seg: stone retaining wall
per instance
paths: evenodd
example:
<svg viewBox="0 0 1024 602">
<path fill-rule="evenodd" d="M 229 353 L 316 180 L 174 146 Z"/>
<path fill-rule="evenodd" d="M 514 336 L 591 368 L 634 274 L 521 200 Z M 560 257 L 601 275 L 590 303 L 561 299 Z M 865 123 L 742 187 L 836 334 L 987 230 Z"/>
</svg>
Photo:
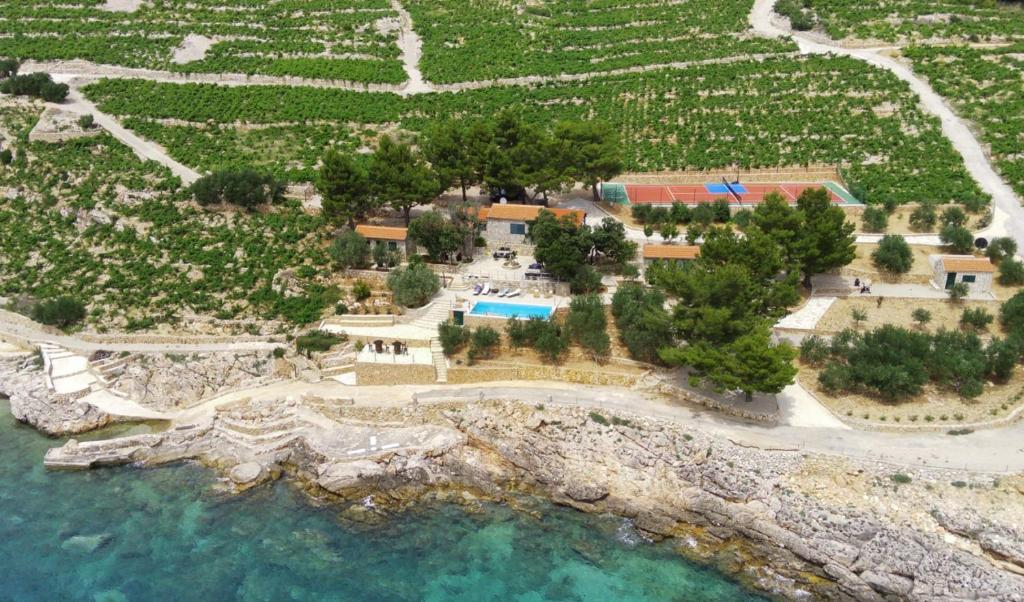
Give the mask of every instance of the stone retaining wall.
<svg viewBox="0 0 1024 602">
<path fill-rule="evenodd" d="M 603 385 L 633 387 L 642 376 L 611 371 L 586 370 L 553 366 L 514 366 L 488 365 L 486 366 L 453 366 L 448 369 L 448 384 L 468 384 L 491 381 L 514 380 L 536 380 L 559 381 L 589 385 Z"/>
<path fill-rule="evenodd" d="M 424 384 L 434 384 L 437 380 L 434 365 L 418 364 L 390 364 L 356 363 L 354 368 L 359 386 L 368 385 Z"/>
</svg>

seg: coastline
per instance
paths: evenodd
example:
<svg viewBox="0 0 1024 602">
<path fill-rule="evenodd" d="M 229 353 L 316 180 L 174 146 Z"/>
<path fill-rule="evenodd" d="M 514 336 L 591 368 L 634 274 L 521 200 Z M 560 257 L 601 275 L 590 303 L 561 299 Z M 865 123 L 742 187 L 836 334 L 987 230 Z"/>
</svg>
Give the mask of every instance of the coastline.
<svg viewBox="0 0 1024 602">
<path fill-rule="evenodd" d="M 626 517 L 652 539 L 675 538 L 691 558 L 719 567 L 765 594 L 788 598 L 881 600 L 890 597 L 925 600 L 948 598 L 1024 599 L 1024 548 L 1014 505 L 1004 503 L 1008 496 L 1024 496 L 1024 479 L 936 469 L 906 469 L 898 481 L 891 466 L 792 450 L 759 450 L 675 421 L 639 416 L 629 412 L 526 403 L 510 399 L 467 401 L 438 400 L 401 405 L 353 405 L 350 400 L 305 396 L 299 399 L 241 397 L 188 424 L 174 424 L 166 431 L 93 442 L 72 441 L 47 453 L 47 465 L 80 468 L 117 464 L 150 466 L 191 459 L 217 469 L 239 492 L 285 476 L 312 495 L 351 505 L 342 514 L 352 520 L 376 520 L 382 515 L 428 500 L 490 500 L 511 504 L 519 494 L 535 495 L 584 512 Z M 66 402 L 11 389 L 29 384 L 39 374 L 11 372 L 0 373 L 0 391 L 10 394 L 13 415 L 54 435 L 80 432 L 110 422 L 74 401 Z M 359 502 L 370 498 L 374 509 Z"/>
</svg>

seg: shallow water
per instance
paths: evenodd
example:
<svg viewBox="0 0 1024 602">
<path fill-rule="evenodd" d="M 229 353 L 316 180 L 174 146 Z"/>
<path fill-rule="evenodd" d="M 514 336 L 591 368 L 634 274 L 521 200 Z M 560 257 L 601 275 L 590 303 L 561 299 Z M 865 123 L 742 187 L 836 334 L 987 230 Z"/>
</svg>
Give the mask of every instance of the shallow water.
<svg viewBox="0 0 1024 602">
<path fill-rule="evenodd" d="M 645 544 L 624 521 L 542 505 L 542 520 L 500 505 L 488 505 L 475 514 L 455 505 L 432 505 L 388 519 L 384 524 L 371 527 L 338 522 L 338 507 L 314 507 L 303 494 L 283 482 L 234 497 L 216 492 L 214 473 L 195 465 L 181 465 L 147 470 L 107 469 L 84 472 L 47 472 L 40 461 L 46 449 L 60 443 L 14 422 L 4 401 L 0 405 L 0 600 L 505 600 L 528 601 L 551 600 L 754 600 L 758 599 L 718 574 L 686 562 L 665 545 Z"/>
</svg>

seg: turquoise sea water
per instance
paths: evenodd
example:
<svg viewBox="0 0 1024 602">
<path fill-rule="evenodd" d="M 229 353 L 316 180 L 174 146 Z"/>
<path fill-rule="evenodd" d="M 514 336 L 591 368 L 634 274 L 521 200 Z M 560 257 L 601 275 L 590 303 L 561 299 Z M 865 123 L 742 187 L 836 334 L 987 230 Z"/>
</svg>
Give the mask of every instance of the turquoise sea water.
<svg viewBox="0 0 1024 602">
<path fill-rule="evenodd" d="M 559 600 L 717 600 L 740 601 L 757 599 L 720 575 L 685 562 L 667 546 L 641 543 L 625 522 L 611 517 L 594 517 L 544 504 L 541 519 L 494 504 L 475 514 L 454 505 L 431 505 L 387 519 L 382 525 L 369 526 L 340 522 L 337 507 L 314 507 L 304 495 L 283 482 L 234 497 L 216 492 L 214 473 L 195 465 L 181 465 L 148 470 L 126 468 L 76 472 L 48 472 L 42 468 L 41 457 L 48 447 L 59 444 L 12 420 L 5 400 L 0 404 L 0 600 L 252 600 L 505 600 L 522 601 Z"/>
</svg>

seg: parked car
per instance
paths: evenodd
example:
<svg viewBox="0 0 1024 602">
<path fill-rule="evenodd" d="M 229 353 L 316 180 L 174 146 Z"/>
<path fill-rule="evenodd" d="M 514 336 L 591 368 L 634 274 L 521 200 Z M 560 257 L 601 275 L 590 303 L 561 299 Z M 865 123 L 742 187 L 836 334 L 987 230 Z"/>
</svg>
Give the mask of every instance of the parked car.
<svg viewBox="0 0 1024 602">
<path fill-rule="evenodd" d="M 500 259 L 513 259 L 517 257 L 517 252 L 508 247 L 501 247 L 492 254 L 493 259 L 497 260 Z"/>
</svg>

